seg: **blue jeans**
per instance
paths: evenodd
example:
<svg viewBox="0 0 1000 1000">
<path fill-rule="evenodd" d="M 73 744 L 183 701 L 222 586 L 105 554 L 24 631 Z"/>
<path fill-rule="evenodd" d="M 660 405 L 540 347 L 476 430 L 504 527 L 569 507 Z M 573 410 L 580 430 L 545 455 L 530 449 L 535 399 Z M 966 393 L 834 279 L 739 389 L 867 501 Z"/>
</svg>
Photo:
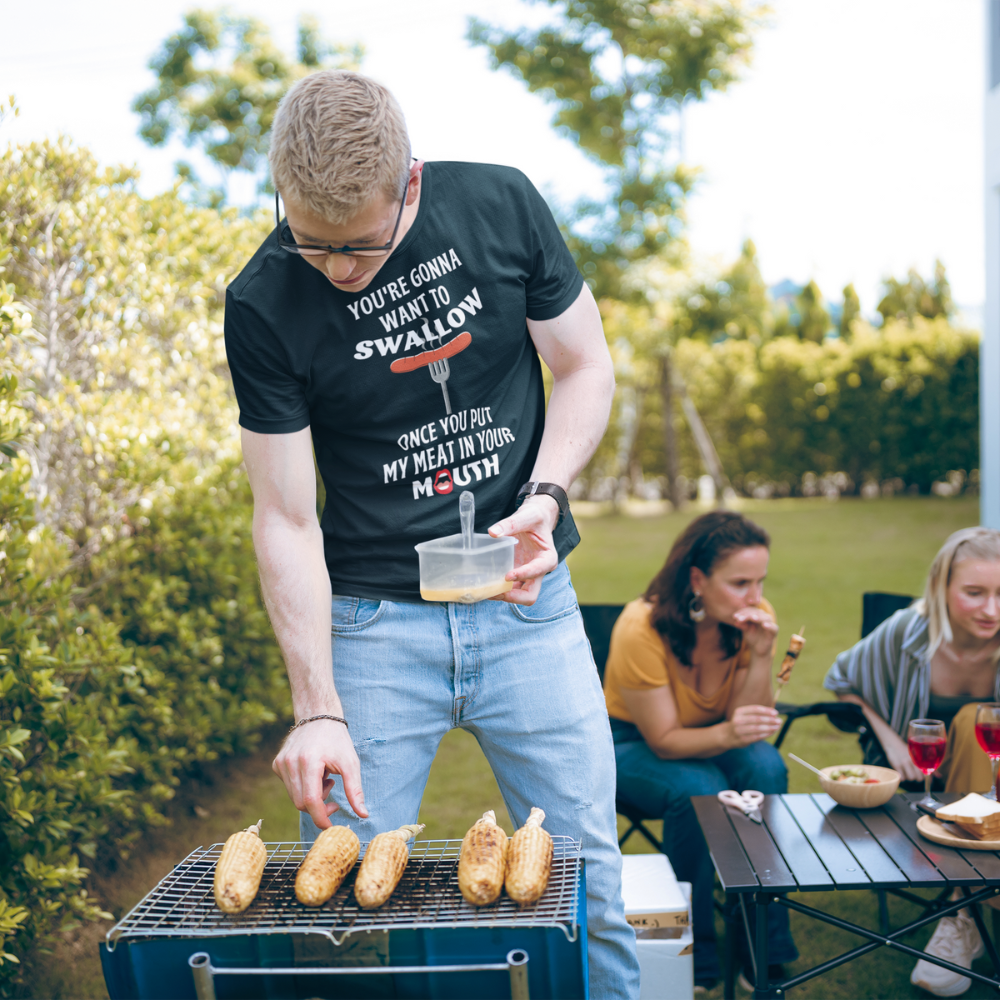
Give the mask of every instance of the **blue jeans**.
<svg viewBox="0 0 1000 1000">
<path fill-rule="evenodd" d="M 727 751 L 712 758 L 664 760 L 655 755 L 634 725 L 613 718 L 612 723 L 617 764 L 618 795 L 649 814 L 663 817 L 663 847 L 679 880 L 692 882 L 692 917 L 695 942 L 694 961 L 696 982 L 717 979 L 720 973 L 716 948 L 713 906 L 714 867 L 690 800 L 691 796 L 714 795 L 725 789 L 754 789 L 767 794 L 787 792 L 787 771 L 778 751 L 770 743 L 760 742 Z M 771 963 L 788 963 L 799 957 L 790 933 L 787 909 L 774 904 L 769 909 L 769 959 Z M 745 936 L 740 934 L 736 940 L 745 946 Z"/>
<path fill-rule="evenodd" d="M 544 580 L 538 601 L 531 608 L 490 601 L 473 604 L 418 604 L 339 597 L 333 599 L 333 674 L 359 758 L 369 819 L 357 820 L 347 805 L 339 779 L 331 797 L 341 808 L 334 820 L 352 827 L 363 842 L 380 832 L 416 822 L 431 764 L 444 734 L 455 726 L 474 734 L 491 765 L 512 822 L 522 826 L 533 804 L 546 810 L 545 828 L 581 841 L 586 863 L 588 941 L 591 995 L 596 998 L 637 998 L 640 984 L 634 933 L 625 921 L 621 890 L 621 860 L 616 833 L 614 752 L 604 699 L 567 567 L 563 563 Z M 319 834 L 309 814 L 301 813 L 301 838 L 308 844 Z"/>
</svg>

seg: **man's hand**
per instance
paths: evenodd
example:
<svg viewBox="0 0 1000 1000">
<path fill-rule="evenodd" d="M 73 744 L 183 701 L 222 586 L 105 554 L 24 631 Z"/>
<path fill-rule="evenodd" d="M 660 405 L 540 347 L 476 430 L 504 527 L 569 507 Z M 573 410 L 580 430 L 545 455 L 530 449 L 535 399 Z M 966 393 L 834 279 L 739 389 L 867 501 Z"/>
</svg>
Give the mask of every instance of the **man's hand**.
<svg viewBox="0 0 1000 1000">
<path fill-rule="evenodd" d="M 519 509 L 511 516 L 496 523 L 487 530 L 492 537 L 513 536 L 516 540 L 513 570 L 505 578 L 516 583 L 511 590 L 492 599 L 528 606 L 534 604 L 539 595 L 543 577 L 557 567 L 558 557 L 551 536 L 559 515 L 559 504 L 546 494 L 536 494 L 526 498 Z"/>
<path fill-rule="evenodd" d="M 271 766 L 283 781 L 296 809 L 309 813 L 318 828 L 323 829 L 332 826 L 329 816 L 339 808 L 336 803 L 325 802 L 333 787 L 335 774 L 341 775 L 347 799 L 355 813 L 362 818 L 368 818 L 360 777 L 360 764 L 347 729 L 343 724 L 330 720 L 318 720 L 291 731 Z"/>
</svg>

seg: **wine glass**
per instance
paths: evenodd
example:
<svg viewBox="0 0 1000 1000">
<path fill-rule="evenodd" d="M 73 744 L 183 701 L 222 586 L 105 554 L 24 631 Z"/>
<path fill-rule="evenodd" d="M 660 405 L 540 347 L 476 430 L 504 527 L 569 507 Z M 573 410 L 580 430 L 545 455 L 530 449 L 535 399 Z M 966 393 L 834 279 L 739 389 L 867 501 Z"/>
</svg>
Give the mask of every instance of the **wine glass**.
<svg viewBox="0 0 1000 1000">
<path fill-rule="evenodd" d="M 947 743 L 945 724 L 940 720 L 919 719 L 909 722 L 907 737 L 907 745 L 912 761 L 924 775 L 925 794 L 921 804 L 935 808 L 939 806 L 931 795 L 931 776 L 944 760 Z M 997 735 L 1000 739 L 1000 714 L 997 721 L 998 727 Z M 1000 705 L 996 706 L 1000 710 Z"/>
<path fill-rule="evenodd" d="M 978 705 L 975 723 L 975 732 L 977 740 L 982 748 L 990 757 L 992 769 L 992 781 L 990 790 L 984 796 L 992 801 L 997 801 L 997 785 L 998 765 L 1000 765 L 1000 703 L 987 703 Z"/>
</svg>

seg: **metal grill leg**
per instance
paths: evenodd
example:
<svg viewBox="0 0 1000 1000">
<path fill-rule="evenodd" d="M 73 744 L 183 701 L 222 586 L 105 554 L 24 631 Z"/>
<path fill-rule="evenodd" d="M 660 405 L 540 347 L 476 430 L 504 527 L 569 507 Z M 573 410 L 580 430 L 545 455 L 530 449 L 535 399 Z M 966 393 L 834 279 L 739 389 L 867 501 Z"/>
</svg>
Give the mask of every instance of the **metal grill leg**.
<svg viewBox="0 0 1000 1000">
<path fill-rule="evenodd" d="M 214 986 L 214 978 L 209 953 L 199 952 L 190 956 L 188 961 L 192 971 L 197 1000 L 216 1000 L 216 994 Z"/>
<path fill-rule="evenodd" d="M 529 1000 L 528 964 L 529 958 L 528 953 L 519 949 L 508 952 L 507 959 L 509 970 L 512 1000 Z"/>
</svg>

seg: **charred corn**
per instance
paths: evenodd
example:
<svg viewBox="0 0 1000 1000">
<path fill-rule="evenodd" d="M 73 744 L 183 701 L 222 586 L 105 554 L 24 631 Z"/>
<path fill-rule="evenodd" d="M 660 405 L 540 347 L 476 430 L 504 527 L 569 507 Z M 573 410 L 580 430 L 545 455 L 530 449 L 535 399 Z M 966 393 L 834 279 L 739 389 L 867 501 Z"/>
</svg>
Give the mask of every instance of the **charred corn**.
<svg viewBox="0 0 1000 1000">
<path fill-rule="evenodd" d="M 297 872 L 295 883 L 295 892 L 298 900 L 306 906 L 320 906 L 333 896 L 357 860 L 360 848 L 359 838 L 346 826 L 332 826 L 319 834 Z"/>
<path fill-rule="evenodd" d="M 536 807 L 532 807 L 529 817 L 523 827 L 514 833 L 508 849 L 508 860 L 505 885 L 508 894 L 514 901 L 523 906 L 534 902 L 541 897 L 546 888 L 550 874 L 553 852 L 552 838 L 541 826 L 545 816 L 544 811 Z"/>
<path fill-rule="evenodd" d="M 468 831 L 463 839 L 458 868 L 458 885 L 463 896 L 471 905 L 482 906 L 495 902 L 503 887 L 508 843 L 508 838 L 504 830 L 496 824 L 495 811 L 489 810 Z"/>
<path fill-rule="evenodd" d="M 267 856 L 266 849 L 259 836 L 262 820 L 256 824 L 232 835 L 227 839 L 216 866 L 214 880 L 214 896 L 218 908 L 229 915 L 243 912 L 252 902 L 258 891 Z"/>
<path fill-rule="evenodd" d="M 365 909 L 374 909 L 384 904 L 396 887 L 402 875 L 409 857 L 407 842 L 425 828 L 423 824 L 402 826 L 397 830 L 378 834 L 369 844 L 355 880 L 354 893 L 360 906 Z"/>
</svg>

